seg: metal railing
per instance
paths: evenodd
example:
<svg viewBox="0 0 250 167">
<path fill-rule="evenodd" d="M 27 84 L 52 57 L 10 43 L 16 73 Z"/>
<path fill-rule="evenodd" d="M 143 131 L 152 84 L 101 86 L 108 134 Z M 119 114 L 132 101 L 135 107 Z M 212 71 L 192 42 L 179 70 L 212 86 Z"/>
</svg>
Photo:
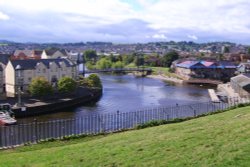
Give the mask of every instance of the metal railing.
<svg viewBox="0 0 250 167">
<path fill-rule="evenodd" d="M 108 133 L 133 128 L 141 124 L 154 120 L 170 120 L 178 118 L 196 117 L 197 116 L 210 113 L 215 112 L 219 110 L 224 110 L 237 105 L 241 103 L 250 103 L 250 97 L 245 98 L 236 98 L 228 99 L 228 102 L 212 103 L 214 102 L 206 102 L 194 104 L 181 105 L 181 106 L 178 105 L 170 107 L 162 107 L 147 109 L 138 110 L 134 112 L 127 112 L 119 113 L 121 112 L 102 114 L 95 114 L 87 116 L 77 118 L 57 120 L 50 121 L 44 122 L 35 121 L 31 123 L 13 125 L 11 126 L 4 126 L 0 127 L 0 149 L 8 148 L 31 143 L 36 143 L 40 141 L 51 139 L 61 139 L 68 136 L 75 135 L 93 135 L 103 133 Z"/>
</svg>

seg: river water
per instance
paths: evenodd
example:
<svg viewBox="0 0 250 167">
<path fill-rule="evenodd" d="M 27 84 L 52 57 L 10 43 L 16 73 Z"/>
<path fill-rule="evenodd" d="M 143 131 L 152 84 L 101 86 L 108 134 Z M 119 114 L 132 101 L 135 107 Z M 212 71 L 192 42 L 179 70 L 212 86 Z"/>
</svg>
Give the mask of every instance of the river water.
<svg viewBox="0 0 250 167">
<path fill-rule="evenodd" d="M 119 112 L 126 112 L 135 111 L 139 109 L 150 108 L 160 106 L 168 106 L 188 104 L 200 102 L 204 102 L 209 100 L 208 92 L 207 91 L 207 87 L 196 85 L 176 85 L 164 82 L 160 80 L 148 78 L 144 78 L 136 77 L 132 75 L 100 75 L 103 85 L 103 95 L 98 102 L 91 104 L 84 105 L 73 109 L 62 110 L 61 112 L 43 115 L 34 117 L 22 118 L 18 119 L 19 122 L 31 122 L 35 119 L 42 121 L 67 118 L 72 118 L 87 115 L 99 113 L 103 113 L 116 112 L 119 110 Z"/>
</svg>

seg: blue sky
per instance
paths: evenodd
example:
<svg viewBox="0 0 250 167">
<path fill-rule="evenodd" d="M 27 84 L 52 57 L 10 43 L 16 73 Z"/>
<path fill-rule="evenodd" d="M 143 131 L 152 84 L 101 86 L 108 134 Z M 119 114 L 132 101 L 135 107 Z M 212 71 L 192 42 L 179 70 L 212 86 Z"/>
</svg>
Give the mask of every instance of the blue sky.
<svg viewBox="0 0 250 167">
<path fill-rule="evenodd" d="M 4 39 L 21 42 L 58 42 L 103 41 L 118 43 L 130 43 L 160 41 L 184 41 L 206 42 L 219 41 L 227 41 L 246 44 L 250 44 L 250 0 L 35 0 L 0 0 L 0 39 Z"/>
</svg>

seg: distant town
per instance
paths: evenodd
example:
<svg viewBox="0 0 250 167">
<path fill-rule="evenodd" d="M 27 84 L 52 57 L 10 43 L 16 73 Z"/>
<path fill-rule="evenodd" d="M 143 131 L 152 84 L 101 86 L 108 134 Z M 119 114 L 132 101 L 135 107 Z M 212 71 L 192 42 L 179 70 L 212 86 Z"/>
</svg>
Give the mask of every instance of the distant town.
<svg viewBox="0 0 250 167">
<path fill-rule="evenodd" d="M 99 54 L 109 55 L 111 54 L 115 55 L 120 54 L 118 55 L 130 54 L 135 52 L 139 52 L 148 55 L 163 55 L 170 51 L 174 50 L 178 52 L 182 57 L 195 56 L 201 56 L 210 57 L 216 56 L 216 54 L 226 53 L 235 54 L 244 54 L 248 53 L 249 45 L 243 45 L 234 43 L 226 42 L 197 43 L 191 41 L 187 42 L 188 41 L 176 42 L 173 41 L 165 42 L 137 43 L 131 44 L 117 44 L 109 42 L 90 42 L 68 43 L 61 44 L 59 43 L 21 43 L 13 42 L 2 40 L 0 40 L 0 53 L 7 54 L 13 54 L 17 50 L 25 50 L 23 49 L 32 50 L 42 50 L 50 48 L 67 49 L 65 50 L 76 52 L 82 52 L 90 49 L 95 50 Z"/>
<path fill-rule="evenodd" d="M 188 83 L 203 84 L 216 84 L 216 85 L 234 80 L 233 77 L 242 73 L 248 73 L 250 65 L 250 51 L 249 46 L 226 42 L 201 43 L 187 42 L 176 42 L 172 41 L 166 42 L 139 43 L 133 44 L 115 44 L 108 42 L 64 43 L 66 44 L 52 43 L 20 43 L 0 40 L 0 68 L 2 90 L 0 88 L 1 97 L 16 97 L 19 85 L 17 70 L 21 70 L 22 83 L 21 92 L 29 92 L 29 85 L 32 80 L 37 77 L 44 77 L 52 85 L 56 85 L 59 80 L 64 77 L 69 77 L 77 81 L 80 73 L 79 64 L 85 63 L 88 69 L 107 68 L 117 68 L 132 67 L 141 66 L 170 68 L 172 72 L 169 80 L 181 80 Z M 242 83 L 234 83 L 235 91 L 241 94 L 238 87 L 246 87 L 246 85 L 240 86 Z M 161 70 L 155 73 L 162 74 Z M 141 59 L 137 57 L 143 57 L 143 64 Z M 89 54 L 86 57 L 85 53 Z"/>
</svg>

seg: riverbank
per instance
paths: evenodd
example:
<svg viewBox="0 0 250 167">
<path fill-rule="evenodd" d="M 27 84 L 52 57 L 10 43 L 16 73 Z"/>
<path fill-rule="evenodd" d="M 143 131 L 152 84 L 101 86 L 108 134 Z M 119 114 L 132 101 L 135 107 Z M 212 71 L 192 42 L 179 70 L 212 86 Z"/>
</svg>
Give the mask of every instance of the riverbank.
<svg viewBox="0 0 250 167">
<path fill-rule="evenodd" d="M 164 75 L 158 74 L 156 75 L 149 75 L 147 76 L 148 78 L 159 79 L 164 81 L 176 83 L 181 84 L 183 83 L 183 80 L 173 77 L 166 76 Z"/>
<path fill-rule="evenodd" d="M 75 92 L 69 95 L 56 96 L 52 96 L 52 97 L 48 99 L 28 98 L 24 98 L 22 99 L 23 105 L 23 107 L 16 107 L 15 105 L 16 99 L 12 99 L 14 98 L 8 100 L 2 101 L 1 102 L 9 103 L 13 106 L 12 110 L 17 118 L 32 116 L 51 113 L 60 111 L 61 110 L 88 103 L 95 102 L 102 96 L 102 89 L 96 88 L 98 89 L 91 88 L 87 88 L 79 87 Z"/>
</svg>

